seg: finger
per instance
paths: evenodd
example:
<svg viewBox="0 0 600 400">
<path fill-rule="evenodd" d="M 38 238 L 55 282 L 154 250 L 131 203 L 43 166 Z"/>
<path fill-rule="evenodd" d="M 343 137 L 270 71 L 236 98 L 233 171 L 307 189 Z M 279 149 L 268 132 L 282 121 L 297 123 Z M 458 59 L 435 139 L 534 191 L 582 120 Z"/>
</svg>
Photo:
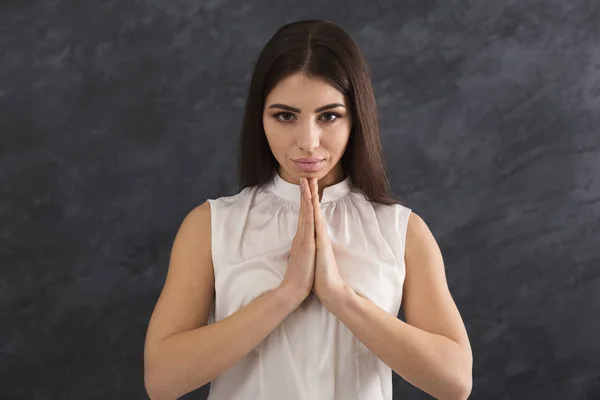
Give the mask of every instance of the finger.
<svg viewBox="0 0 600 400">
<path fill-rule="evenodd" d="M 305 193 L 305 200 L 307 200 L 307 203 L 308 205 L 311 198 L 310 182 L 309 181 L 307 178 L 304 178 L 305 187 L 304 185 Z"/>
<path fill-rule="evenodd" d="M 315 195 L 319 194 L 318 193 L 318 182 L 317 178 L 312 178 L 310 182 L 311 188 L 311 198 Z"/>
<path fill-rule="evenodd" d="M 308 232 L 314 236 L 314 226 L 315 228 L 314 222 L 313 207 L 311 199 L 310 190 L 309 184 L 307 179 L 304 179 L 305 185 L 305 192 L 306 198 L 305 197 L 306 206 L 306 225 Z"/>
<path fill-rule="evenodd" d="M 327 232 L 326 227 L 321 209 L 320 197 L 318 193 L 318 188 L 313 198 L 312 205 L 314 215 L 315 233 L 317 238 L 322 239 L 327 239 Z M 319 187 L 315 183 L 315 187 Z"/>
<path fill-rule="evenodd" d="M 306 209 L 305 192 L 303 182 L 303 178 L 299 178 L 300 188 L 300 200 L 299 217 L 297 229 L 297 234 L 302 235 L 302 234 L 304 230 L 306 215 Z"/>
<path fill-rule="evenodd" d="M 318 180 L 314 177 L 313 184 L 313 195 L 314 201 L 312 205 L 315 210 L 315 224 L 317 221 L 317 216 L 321 214 L 321 206 L 319 193 L 318 186 Z"/>
<path fill-rule="evenodd" d="M 322 221 L 321 223 L 322 217 L 320 207 L 319 197 L 318 192 L 313 196 L 312 203 L 312 207 L 314 210 L 314 220 L 316 236 L 319 237 L 322 235 Z"/>
</svg>

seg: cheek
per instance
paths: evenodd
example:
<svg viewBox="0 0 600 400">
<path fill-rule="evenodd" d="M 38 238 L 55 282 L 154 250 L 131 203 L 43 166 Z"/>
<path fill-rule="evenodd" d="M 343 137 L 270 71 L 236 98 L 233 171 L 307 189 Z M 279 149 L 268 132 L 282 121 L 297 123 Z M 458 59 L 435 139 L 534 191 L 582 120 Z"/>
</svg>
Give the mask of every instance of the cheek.
<svg viewBox="0 0 600 400">
<path fill-rule="evenodd" d="M 289 142 L 289 136 L 283 135 L 280 128 L 278 129 L 277 124 L 272 121 L 263 121 L 263 126 L 267 140 L 272 151 L 277 159 L 280 156 L 284 156 L 288 149 L 291 145 Z"/>
<path fill-rule="evenodd" d="M 263 119 L 263 127 L 267 140 L 272 147 L 275 143 L 274 142 L 277 138 L 276 131 L 273 126 L 272 122 L 267 119 Z"/>
<path fill-rule="evenodd" d="M 349 137 L 349 127 L 345 126 L 338 129 L 333 130 L 328 133 L 325 144 L 322 140 L 322 144 L 332 153 L 338 156 L 341 156 L 347 144 Z"/>
</svg>

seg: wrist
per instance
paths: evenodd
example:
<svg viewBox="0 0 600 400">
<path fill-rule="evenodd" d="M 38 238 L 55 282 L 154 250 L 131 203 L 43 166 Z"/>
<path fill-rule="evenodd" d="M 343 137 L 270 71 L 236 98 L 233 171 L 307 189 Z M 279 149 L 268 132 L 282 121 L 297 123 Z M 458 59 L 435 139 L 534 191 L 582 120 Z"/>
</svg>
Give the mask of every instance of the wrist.
<svg viewBox="0 0 600 400">
<path fill-rule="evenodd" d="M 276 297 L 290 309 L 290 312 L 296 309 L 304 300 L 308 295 L 306 292 L 294 287 L 285 285 L 280 285 L 275 289 Z"/>
<path fill-rule="evenodd" d="M 343 309 L 347 307 L 357 294 L 350 286 L 344 284 L 344 285 L 340 287 L 333 290 L 328 291 L 328 295 L 321 299 L 322 304 L 333 314 L 337 316 Z"/>
</svg>

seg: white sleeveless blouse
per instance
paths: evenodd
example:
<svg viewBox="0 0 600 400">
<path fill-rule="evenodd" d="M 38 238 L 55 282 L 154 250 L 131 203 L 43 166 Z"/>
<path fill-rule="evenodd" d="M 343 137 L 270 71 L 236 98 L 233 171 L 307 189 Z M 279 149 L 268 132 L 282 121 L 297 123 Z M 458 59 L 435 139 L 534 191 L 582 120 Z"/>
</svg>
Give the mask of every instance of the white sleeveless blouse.
<svg viewBox="0 0 600 400">
<path fill-rule="evenodd" d="M 392 371 L 358 340 L 348 328 L 322 305 L 317 297 L 312 294 L 247 355 L 211 382 L 209 400 L 392 400 Z M 209 323 L 222 320 L 267 291 L 276 288 L 285 276 L 286 262 L 297 227 L 300 199 L 300 186 L 285 181 L 276 173 L 273 180 L 265 188 L 250 187 L 233 196 L 208 200 L 211 206 L 212 249 L 215 283 L 215 297 Z M 321 210 L 326 223 L 341 276 L 354 290 L 394 316 L 399 312 L 405 275 L 404 253 L 407 223 L 411 210 L 399 204 L 389 206 L 370 202 L 352 186 L 349 175 L 345 180 L 323 190 Z"/>
</svg>

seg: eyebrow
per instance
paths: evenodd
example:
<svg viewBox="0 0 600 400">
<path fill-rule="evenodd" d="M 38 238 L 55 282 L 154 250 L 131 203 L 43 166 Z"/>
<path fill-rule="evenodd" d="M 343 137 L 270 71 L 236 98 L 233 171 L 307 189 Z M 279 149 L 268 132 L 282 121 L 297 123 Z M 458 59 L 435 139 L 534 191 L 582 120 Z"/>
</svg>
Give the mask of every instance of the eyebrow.
<svg viewBox="0 0 600 400">
<path fill-rule="evenodd" d="M 278 108 L 283 109 L 294 112 L 301 113 L 300 109 L 286 105 L 278 103 L 270 105 L 268 109 L 274 108 Z M 333 108 L 339 107 L 343 107 L 346 108 L 344 104 L 338 103 L 333 103 L 317 108 L 315 111 L 316 113 Z"/>
</svg>

